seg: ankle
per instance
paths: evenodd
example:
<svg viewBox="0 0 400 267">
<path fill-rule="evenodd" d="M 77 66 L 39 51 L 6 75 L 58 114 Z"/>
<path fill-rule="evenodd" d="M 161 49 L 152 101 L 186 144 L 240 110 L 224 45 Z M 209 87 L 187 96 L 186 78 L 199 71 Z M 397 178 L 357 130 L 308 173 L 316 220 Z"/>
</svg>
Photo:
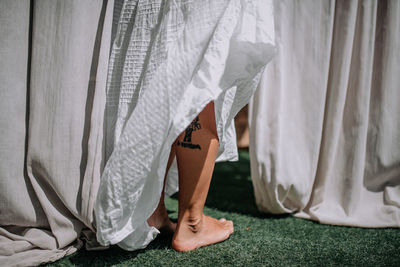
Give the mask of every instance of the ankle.
<svg viewBox="0 0 400 267">
<path fill-rule="evenodd" d="M 200 231 L 203 223 L 203 214 L 201 213 L 197 214 L 193 214 L 187 213 L 189 214 L 185 214 L 178 220 L 178 224 L 179 226 L 189 230 L 194 233 L 196 233 Z"/>
</svg>

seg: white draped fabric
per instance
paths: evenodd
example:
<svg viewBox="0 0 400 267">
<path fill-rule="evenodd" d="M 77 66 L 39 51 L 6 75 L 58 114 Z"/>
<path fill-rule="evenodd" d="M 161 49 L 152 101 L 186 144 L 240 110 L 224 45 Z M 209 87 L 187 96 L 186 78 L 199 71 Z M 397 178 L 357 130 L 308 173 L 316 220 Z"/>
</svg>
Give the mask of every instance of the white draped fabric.
<svg viewBox="0 0 400 267">
<path fill-rule="evenodd" d="M 278 54 L 267 67 L 258 90 L 255 95 L 250 110 L 251 169 L 257 205 L 263 211 L 273 213 L 294 213 L 299 217 L 312 219 L 323 223 L 369 227 L 400 227 L 400 1 L 303 1 L 275 1 L 275 29 Z"/>
<path fill-rule="evenodd" d="M 27 1 L 1 0 L 0 5 L 0 211 L 0 266 L 25 265 L 32 266 L 43 262 L 52 261 L 76 251 L 80 244 L 77 240 L 84 228 L 93 229 L 93 207 L 99 183 L 103 157 L 102 144 L 106 78 L 110 45 L 113 1 L 90 0 L 86 1 Z"/>
<path fill-rule="evenodd" d="M 147 220 L 156 208 L 161 194 L 167 162 L 172 144 L 178 136 L 211 100 L 215 102 L 215 115 L 220 146 L 217 160 L 237 160 L 236 139 L 233 122 L 234 116 L 248 102 L 256 87 L 264 67 L 274 54 L 274 34 L 272 1 L 260 0 L 239 0 L 167 1 L 157 0 L 141 1 L 124 1 L 111 53 L 107 86 L 106 124 L 107 134 L 107 154 L 112 153 L 103 172 L 96 205 L 97 238 L 102 245 L 117 244 L 128 251 L 145 247 L 159 233 L 157 229 L 148 225 Z"/>
</svg>

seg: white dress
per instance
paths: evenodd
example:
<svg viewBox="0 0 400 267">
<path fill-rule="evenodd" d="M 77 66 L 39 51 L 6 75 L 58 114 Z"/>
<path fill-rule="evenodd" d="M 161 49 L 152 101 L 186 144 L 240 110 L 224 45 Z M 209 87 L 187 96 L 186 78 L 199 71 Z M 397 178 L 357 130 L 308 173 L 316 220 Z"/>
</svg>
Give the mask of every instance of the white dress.
<svg viewBox="0 0 400 267">
<path fill-rule="evenodd" d="M 156 208 L 161 194 L 164 176 L 171 145 L 177 137 L 209 102 L 214 101 L 216 121 L 220 143 L 217 161 L 238 159 L 233 119 L 237 112 L 248 102 L 256 87 L 263 69 L 274 53 L 273 2 L 265 0 L 151 0 L 144 1 L 132 0 L 123 2 L 110 58 L 107 89 L 106 124 L 106 148 L 108 160 L 102 176 L 95 209 L 98 241 L 103 245 L 116 244 L 127 250 L 133 250 L 145 247 L 160 231 L 148 225 L 147 220 Z M 175 165 L 170 172 L 176 176 Z"/>
</svg>

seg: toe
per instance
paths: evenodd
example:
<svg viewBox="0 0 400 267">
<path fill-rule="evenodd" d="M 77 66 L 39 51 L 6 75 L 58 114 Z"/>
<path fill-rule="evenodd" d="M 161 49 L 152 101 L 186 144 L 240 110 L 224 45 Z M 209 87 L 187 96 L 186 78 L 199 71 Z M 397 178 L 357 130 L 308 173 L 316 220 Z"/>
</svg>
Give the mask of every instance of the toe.
<svg viewBox="0 0 400 267">
<path fill-rule="evenodd" d="M 234 229 L 233 222 L 229 220 L 230 221 L 226 221 L 225 223 L 225 227 L 228 231 L 229 229 L 229 231 L 231 235 L 234 231 Z"/>
</svg>

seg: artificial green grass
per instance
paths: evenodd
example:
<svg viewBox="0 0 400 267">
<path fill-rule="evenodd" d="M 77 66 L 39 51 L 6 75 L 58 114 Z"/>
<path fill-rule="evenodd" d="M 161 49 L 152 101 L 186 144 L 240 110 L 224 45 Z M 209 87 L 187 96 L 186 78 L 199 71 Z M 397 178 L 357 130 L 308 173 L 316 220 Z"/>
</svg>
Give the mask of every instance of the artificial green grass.
<svg viewBox="0 0 400 267">
<path fill-rule="evenodd" d="M 250 175 L 249 156 L 247 152 L 241 150 L 239 162 L 231 163 L 220 163 L 216 165 L 210 191 L 206 204 L 205 213 L 216 218 L 224 217 L 233 220 L 235 225 L 235 232 L 227 241 L 190 252 L 182 253 L 176 252 L 170 247 L 171 236 L 160 236 L 145 249 L 132 252 L 125 251 L 116 246 L 104 251 L 87 252 L 83 249 L 48 266 L 200 266 L 350 266 L 400 266 L 400 231 L 396 229 L 369 229 L 324 225 L 290 216 L 273 216 L 260 213 L 255 206 L 253 191 Z M 166 198 L 167 208 L 171 217 L 177 219 L 177 197 Z"/>
</svg>

